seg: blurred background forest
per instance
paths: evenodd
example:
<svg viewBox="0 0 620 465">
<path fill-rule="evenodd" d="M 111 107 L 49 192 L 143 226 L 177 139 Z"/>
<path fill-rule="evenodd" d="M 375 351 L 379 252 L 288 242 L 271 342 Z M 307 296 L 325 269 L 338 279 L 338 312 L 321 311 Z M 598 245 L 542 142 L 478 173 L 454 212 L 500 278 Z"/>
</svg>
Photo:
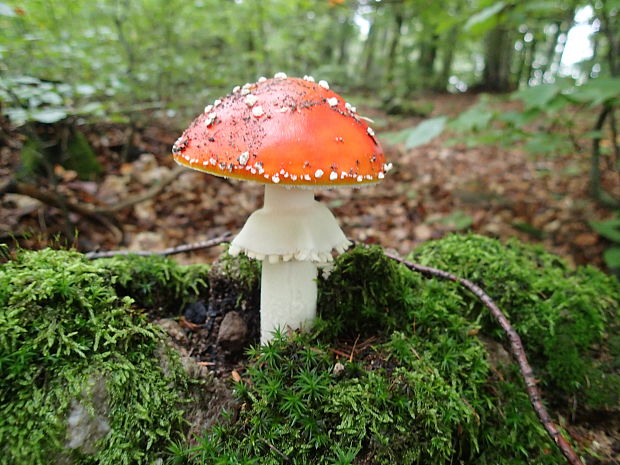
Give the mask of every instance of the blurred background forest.
<svg viewBox="0 0 620 465">
<path fill-rule="evenodd" d="M 575 1 L 413 0 L 44 0 L 6 1 L 0 2 L 0 209 L 2 242 L 36 248 L 57 241 L 76 245 L 81 250 L 124 248 L 153 250 L 238 230 L 249 213 L 262 203 L 260 186 L 243 185 L 173 167 L 170 145 L 205 105 L 239 85 L 279 72 L 325 80 L 370 119 L 395 170 L 381 185 L 363 189 L 320 192 L 351 238 L 408 252 L 417 243 L 455 231 L 471 231 L 502 238 L 517 236 L 529 242 L 539 242 L 574 261 L 620 270 L 620 150 L 618 105 L 620 101 L 620 0 Z"/>
</svg>

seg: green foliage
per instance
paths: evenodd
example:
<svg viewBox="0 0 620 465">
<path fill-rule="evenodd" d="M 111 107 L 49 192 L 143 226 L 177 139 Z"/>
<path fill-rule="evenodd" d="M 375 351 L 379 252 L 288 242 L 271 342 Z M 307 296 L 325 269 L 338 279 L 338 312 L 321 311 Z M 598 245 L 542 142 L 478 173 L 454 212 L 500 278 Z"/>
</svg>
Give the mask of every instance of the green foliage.
<svg viewBox="0 0 620 465">
<path fill-rule="evenodd" d="M 239 463 L 280 464 L 284 456 L 293 464 L 310 464 L 358 463 L 362 458 L 370 463 L 449 463 L 455 443 L 464 449 L 470 447 L 477 429 L 476 413 L 459 388 L 448 383 L 429 356 L 420 356 L 416 349 L 423 350 L 418 340 L 412 340 L 396 332 L 392 339 L 374 349 L 367 360 L 347 364 L 343 375 L 333 374 L 334 360 L 328 349 L 310 336 L 294 336 L 289 340 L 279 334 L 269 345 L 254 349 L 251 354 L 253 362 L 246 373 L 251 381 L 238 383 L 236 392 L 247 408 L 241 412 L 237 423 L 214 429 L 202 444 L 186 452 L 190 463 Z M 487 371 L 483 364 L 471 377 L 483 382 Z"/>
<path fill-rule="evenodd" d="M 610 269 L 618 271 L 620 270 L 620 214 L 614 219 L 599 222 L 595 221 L 590 221 L 590 226 L 600 235 L 612 242 L 613 245 L 606 250 L 604 254 L 604 258 L 607 265 Z"/>
<path fill-rule="evenodd" d="M 145 257 L 134 255 L 128 255 L 99 260 L 97 264 L 112 285 L 119 296 L 129 296 L 140 308 L 161 309 L 166 313 L 176 314 L 186 304 L 197 296 L 206 296 L 208 289 L 207 275 L 209 270 L 209 266 L 203 265 L 182 266 L 170 259 L 156 255 Z"/>
<path fill-rule="evenodd" d="M 497 355 L 488 338 L 504 341 L 502 334 L 475 298 L 450 281 L 420 276 L 388 259 L 379 247 L 357 247 L 338 258 L 328 278 L 320 282 L 319 309 L 322 319 L 311 334 L 277 335 L 270 344 L 250 350 L 250 365 L 235 389 L 243 407 L 236 422 L 213 428 L 190 450 L 175 450 L 175 463 L 258 464 L 411 463 L 460 464 L 555 464 L 562 460 L 534 415 L 516 367 Z M 617 346 L 619 286 L 613 279 L 591 268 L 569 269 L 559 258 L 516 242 L 503 246 L 497 241 L 476 236 L 453 236 L 422 246 L 414 255 L 415 260 L 449 269 L 483 285 L 510 316 L 524 336 L 526 347 L 544 387 L 580 399 L 581 407 L 618 406 L 620 351 Z M 355 354 L 354 360 L 336 359 L 331 348 L 338 348 L 342 340 L 364 339 L 375 336 L 375 344 Z"/>
<path fill-rule="evenodd" d="M 0 77 L 0 102 L 6 102 L 6 106 L 3 111 L 15 125 L 20 126 L 28 122 L 35 122 L 49 124 L 55 123 L 71 116 L 86 116 L 92 114 L 101 115 L 102 105 L 96 102 L 88 102 L 87 99 L 94 93 L 94 88 L 87 84 L 79 84 L 73 85 L 63 82 L 50 82 L 31 76 L 22 75 L 18 76 Z"/>
<path fill-rule="evenodd" d="M 363 248 L 357 247 L 338 258 L 336 268 L 331 271 L 325 285 L 321 286 L 317 305 L 320 317 L 330 322 L 321 330 L 329 340 L 348 334 L 360 334 L 363 338 L 383 329 L 399 329 L 407 326 L 413 319 L 409 312 L 411 311 L 419 283 L 414 275 L 402 272 L 397 265 L 386 257 L 380 247 Z"/>
<path fill-rule="evenodd" d="M 74 170 L 80 179 L 93 179 L 102 172 L 102 167 L 98 161 L 94 152 L 84 135 L 78 129 L 73 128 L 68 138 L 67 145 L 67 158 L 63 165 L 66 169 Z"/>
<path fill-rule="evenodd" d="M 147 463 L 163 451 L 168 440 L 177 437 L 184 429 L 179 393 L 188 382 L 176 355 L 164 346 L 162 332 L 146 322 L 142 315 L 132 309 L 132 298 L 118 296 L 110 282 L 110 272 L 99 262 L 90 262 L 78 253 L 46 249 L 38 252 L 21 252 L 0 268 L 0 412 L 0 464 L 41 464 L 69 462 L 79 464 L 122 464 Z M 72 438 L 66 422 L 82 409 L 82 421 L 98 425 L 101 434 L 91 433 L 67 449 Z M 166 359 L 164 371 L 162 356 Z"/>
<path fill-rule="evenodd" d="M 21 179 L 30 179 L 39 171 L 42 164 L 45 149 L 42 146 L 40 140 L 31 137 L 27 139 L 22 147 L 20 155 L 20 164 L 18 172 L 18 177 Z"/>
</svg>

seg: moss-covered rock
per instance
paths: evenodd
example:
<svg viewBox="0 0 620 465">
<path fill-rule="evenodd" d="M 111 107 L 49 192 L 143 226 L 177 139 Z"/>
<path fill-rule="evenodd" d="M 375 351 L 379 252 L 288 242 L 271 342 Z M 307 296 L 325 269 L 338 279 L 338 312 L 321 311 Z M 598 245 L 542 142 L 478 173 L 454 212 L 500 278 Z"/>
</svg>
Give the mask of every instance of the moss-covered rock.
<svg viewBox="0 0 620 465">
<path fill-rule="evenodd" d="M 475 235 L 465 236 L 452 235 L 440 241 L 426 243 L 411 254 L 411 259 L 421 264 L 443 269 L 477 283 L 491 296 L 509 318 L 521 337 L 544 388 L 555 393 L 553 399 L 562 404 L 570 404 L 573 409 L 591 409 L 618 404 L 620 400 L 620 286 L 617 280 L 592 267 L 571 268 L 557 256 L 546 252 L 540 247 L 527 246 L 515 240 L 503 245 L 500 241 Z M 477 321 L 481 326 L 481 332 L 503 343 L 505 336 L 482 304 L 462 289 L 458 290 L 465 300 L 459 311 L 470 321 Z M 455 288 L 457 284 L 443 283 L 448 288 Z"/>
<path fill-rule="evenodd" d="M 155 255 L 146 257 L 134 255 L 129 255 L 97 260 L 97 266 L 113 286 L 118 296 L 130 296 L 139 307 L 165 314 L 178 313 L 185 304 L 200 297 L 205 298 L 209 293 L 207 276 L 209 272 L 209 267 L 205 265 L 182 266 L 177 264 L 169 258 Z"/>
<path fill-rule="evenodd" d="M 147 322 L 132 304 L 132 297 L 118 295 L 114 286 L 122 284 L 129 294 L 142 292 L 144 283 L 161 276 L 161 287 L 151 286 L 160 293 L 163 287 L 171 287 L 179 298 L 188 291 L 179 289 L 188 282 L 187 274 L 181 273 L 173 262 L 160 263 L 153 259 L 140 260 L 140 266 L 131 268 L 132 261 L 90 262 L 78 253 L 49 250 L 35 252 L 20 252 L 15 259 L 0 266 L 0 464 L 92 463 L 115 464 L 148 463 L 165 449 L 171 439 L 181 437 L 187 426 L 183 421 L 182 398 L 189 382 L 176 353 L 165 345 L 162 331 Z M 136 282 L 124 281 L 124 273 L 136 277 Z M 195 268 L 189 275 L 199 274 L 200 268 Z"/>
</svg>

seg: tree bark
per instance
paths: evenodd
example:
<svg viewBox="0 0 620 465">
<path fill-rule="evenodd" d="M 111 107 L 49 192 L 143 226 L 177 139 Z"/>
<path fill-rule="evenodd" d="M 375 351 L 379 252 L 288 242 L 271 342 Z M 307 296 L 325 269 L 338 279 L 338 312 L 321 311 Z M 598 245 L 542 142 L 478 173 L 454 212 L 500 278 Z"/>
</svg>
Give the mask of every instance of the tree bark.
<svg viewBox="0 0 620 465">
<path fill-rule="evenodd" d="M 513 84 L 511 80 L 511 72 L 514 43 L 512 31 L 504 24 L 500 23 L 493 28 L 487 35 L 485 42 L 485 50 L 483 76 L 480 87 L 485 90 L 493 92 L 507 92 L 513 89 Z"/>
<path fill-rule="evenodd" d="M 390 43 L 388 55 L 386 83 L 390 86 L 394 83 L 397 57 L 397 52 L 400 40 L 402 26 L 404 18 L 401 6 L 399 5 L 395 7 L 393 31 L 392 37 Z"/>
</svg>

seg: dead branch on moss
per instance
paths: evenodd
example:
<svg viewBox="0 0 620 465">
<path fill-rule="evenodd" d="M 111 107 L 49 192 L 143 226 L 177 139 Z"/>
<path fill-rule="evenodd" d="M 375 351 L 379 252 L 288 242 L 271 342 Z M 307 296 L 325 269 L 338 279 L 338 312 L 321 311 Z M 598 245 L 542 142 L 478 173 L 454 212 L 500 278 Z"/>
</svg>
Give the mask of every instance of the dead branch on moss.
<svg viewBox="0 0 620 465">
<path fill-rule="evenodd" d="M 516 361 L 526 385 L 526 389 L 531 403 L 540 421 L 551 438 L 565 457 L 570 465 L 584 465 L 568 441 L 562 435 L 548 413 L 542 401 L 541 393 L 537 386 L 533 371 L 527 359 L 522 342 L 520 337 L 507 318 L 491 298 L 479 286 L 468 280 L 445 271 L 417 264 L 401 258 L 389 252 L 385 252 L 386 256 L 404 265 L 410 269 L 425 275 L 437 277 L 459 283 L 475 295 L 489 310 L 509 339 L 511 354 Z"/>
<path fill-rule="evenodd" d="M 183 244 L 175 247 L 171 247 L 157 252 L 147 251 L 134 251 L 120 250 L 112 251 L 90 252 L 85 254 L 86 258 L 93 259 L 104 258 L 108 258 L 116 256 L 125 256 L 130 255 L 149 256 L 153 255 L 166 256 L 188 252 L 213 247 L 221 244 L 230 240 L 232 236 L 232 234 L 228 232 L 224 234 L 208 240 L 189 244 Z"/>
</svg>

